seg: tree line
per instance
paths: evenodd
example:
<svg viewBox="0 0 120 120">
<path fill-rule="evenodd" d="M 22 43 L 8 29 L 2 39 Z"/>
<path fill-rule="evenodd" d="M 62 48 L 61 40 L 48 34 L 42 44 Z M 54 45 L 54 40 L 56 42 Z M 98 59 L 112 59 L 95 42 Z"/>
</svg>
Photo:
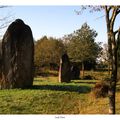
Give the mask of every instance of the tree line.
<svg viewBox="0 0 120 120">
<path fill-rule="evenodd" d="M 59 68 L 59 64 L 61 56 L 65 53 L 67 53 L 72 64 L 73 63 L 78 64 L 84 72 L 84 68 L 87 69 L 94 69 L 96 64 L 97 64 L 97 59 L 99 56 L 101 52 L 102 48 L 101 49 L 101 44 L 96 42 L 96 37 L 98 33 L 93 29 L 86 23 L 85 23 L 79 28 L 81 29 L 76 30 L 72 33 L 64 36 L 63 38 L 59 39 L 51 37 L 43 36 L 42 38 L 35 42 L 35 67 L 38 68 L 42 68 L 57 69 Z"/>
</svg>

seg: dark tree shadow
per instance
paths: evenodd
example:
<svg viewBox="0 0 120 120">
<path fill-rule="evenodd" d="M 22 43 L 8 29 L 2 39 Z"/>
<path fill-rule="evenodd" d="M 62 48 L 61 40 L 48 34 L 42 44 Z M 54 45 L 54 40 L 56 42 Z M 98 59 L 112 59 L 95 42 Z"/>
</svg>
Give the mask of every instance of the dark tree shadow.
<svg viewBox="0 0 120 120">
<path fill-rule="evenodd" d="M 58 76 L 58 73 L 44 73 L 40 72 L 42 73 L 37 73 L 38 76 L 47 77 L 51 76 L 55 77 Z"/>
<path fill-rule="evenodd" d="M 89 82 L 85 81 L 87 82 L 83 81 L 84 82 L 80 81 L 78 81 L 74 83 L 80 83 L 91 84 L 96 84 L 98 82 Z"/>
<path fill-rule="evenodd" d="M 49 90 L 62 91 L 74 92 L 83 93 L 89 93 L 91 91 L 91 87 L 87 86 L 82 86 L 68 85 L 33 85 L 35 86 L 31 87 L 31 89 L 42 90 Z"/>
<path fill-rule="evenodd" d="M 44 82 L 41 78 L 41 80 L 34 79 L 34 82 Z"/>
</svg>

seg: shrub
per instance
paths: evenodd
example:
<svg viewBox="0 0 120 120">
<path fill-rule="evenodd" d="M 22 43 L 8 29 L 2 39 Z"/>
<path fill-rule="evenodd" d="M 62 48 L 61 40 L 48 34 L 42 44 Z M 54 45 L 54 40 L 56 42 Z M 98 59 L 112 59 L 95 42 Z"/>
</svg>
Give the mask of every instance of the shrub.
<svg viewBox="0 0 120 120">
<path fill-rule="evenodd" d="M 86 80 L 93 80 L 94 78 L 94 77 L 90 75 L 86 75 L 86 77 L 85 75 L 83 79 Z"/>
<path fill-rule="evenodd" d="M 93 96 L 96 98 L 106 97 L 108 94 L 109 85 L 108 84 L 106 81 L 101 81 L 103 82 L 96 83 L 92 90 Z"/>
</svg>

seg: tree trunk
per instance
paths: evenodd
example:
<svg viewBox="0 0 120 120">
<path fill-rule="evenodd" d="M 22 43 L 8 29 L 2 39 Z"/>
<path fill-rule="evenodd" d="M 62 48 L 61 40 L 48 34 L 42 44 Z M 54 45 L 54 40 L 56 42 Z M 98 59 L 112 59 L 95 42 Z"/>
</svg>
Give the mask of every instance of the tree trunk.
<svg viewBox="0 0 120 120">
<path fill-rule="evenodd" d="M 82 62 L 82 77 L 84 80 L 84 62 Z"/>
<path fill-rule="evenodd" d="M 116 88 L 117 74 L 117 46 L 115 41 L 115 37 L 114 32 L 111 36 L 112 46 L 112 61 L 111 59 L 112 63 L 112 71 L 110 83 L 110 86 L 108 94 L 109 94 L 109 114 L 115 114 L 116 113 L 115 108 L 116 108 L 115 104 L 115 100 L 116 96 L 115 98 Z"/>
<path fill-rule="evenodd" d="M 110 67 L 111 69 L 111 64 L 112 63 L 108 62 L 108 73 L 109 77 L 111 73 Z"/>
<path fill-rule="evenodd" d="M 115 39 L 115 35 L 113 31 L 113 24 L 111 22 L 110 15 L 109 17 L 110 11 L 110 10 L 106 5 L 105 9 L 106 17 L 107 30 L 108 42 L 108 51 L 109 63 L 111 64 L 112 70 L 111 76 L 109 89 L 108 93 L 109 97 L 109 114 L 115 114 L 116 111 L 114 110 L 116 109 L 115 102 L 116 85 L 117 75 L 117 45 Z"/>
</svg>

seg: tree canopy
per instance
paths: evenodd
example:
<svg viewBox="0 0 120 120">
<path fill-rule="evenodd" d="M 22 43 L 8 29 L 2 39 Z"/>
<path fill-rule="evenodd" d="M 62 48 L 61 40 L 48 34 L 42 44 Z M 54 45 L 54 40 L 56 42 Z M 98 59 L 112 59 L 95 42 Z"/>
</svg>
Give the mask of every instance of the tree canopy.
<svg viewBox="0 0 120 120">
<path fill-rule="evenodd" d="M 35 43 L 35 66 L 45 67 L 46 66 L 51 66 L 51 65 L 55 66 L 53 65 L 57 66 L 59 65 L 59 61 L 61 56 L 65 51 L 64 45 L 63 45 L 62 41 L 55 38 L 49 37 L 51 38 L 48 38 L 45 36 L 43 37 Z"/>
<path fill-rule="evenodd" d="M 97 35 L 97 32 L 95 30 L 91 29 L 89 25 L 86 23 L 84 23 L 81 28 L 73 32 L 72 34 L 68 35 L 66 40 L 68 40 L 67 45 L 67 51 L 69 56 L 71 60 L 71 61 L 78 62 L 83 62 L 89 60 L 96 60 L 99 54 L 100 50 L 99 42 L 98 44 L 97 42 L 96 44 L 95 39 Z"/>
</svg>

